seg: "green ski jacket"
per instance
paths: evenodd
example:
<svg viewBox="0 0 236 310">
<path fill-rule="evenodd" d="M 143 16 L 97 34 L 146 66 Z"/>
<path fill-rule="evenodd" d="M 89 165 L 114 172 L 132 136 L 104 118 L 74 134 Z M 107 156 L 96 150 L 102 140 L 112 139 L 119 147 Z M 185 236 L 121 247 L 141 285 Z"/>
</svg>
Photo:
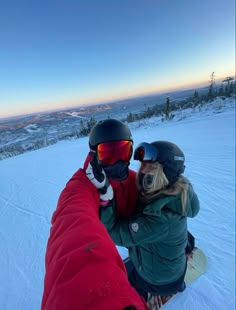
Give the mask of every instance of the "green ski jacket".
<svg viewBox="0 0 236 310">
<path fill-rule="evenodd" d="M 160 196 L 154 201 L 147 205 L 140 211 L 126 218 L 117 219 L 116 214 L 115 207 L 101 208 L 101 220 L 106 227 L 115 244 L 121 246 L 128 248 L 129 256 L 133 263 L 137 271 L 143 279 L 150 283 L 157 285 L 161 285 L 168 284 L 179 279 L 184 274 L 186 263 L 186 259 L 185 248 L 187 244 L 187 217 L 195 217 L 199 211 L 200 207 L 198 198 L 189 182 L 187 198 L 186 214 L 182 215 L 182 206 L 180 194 L 175 196 L 165 195 Z"/>
</svg>

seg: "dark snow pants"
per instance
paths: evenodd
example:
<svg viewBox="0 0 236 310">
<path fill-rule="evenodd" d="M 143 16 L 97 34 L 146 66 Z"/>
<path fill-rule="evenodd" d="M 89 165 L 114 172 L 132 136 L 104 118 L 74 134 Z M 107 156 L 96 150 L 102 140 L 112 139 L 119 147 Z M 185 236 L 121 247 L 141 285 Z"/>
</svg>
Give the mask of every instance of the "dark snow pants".
<svg viewBox="0 0 236 310">
<path fill-rule="evenodd" d="M 149 292 L 153 295 L 168 296 L 184 290 L 185 288 L 184 278 L 186 270 L 186 267 L 184 273 L 178 280 L 177 280 L 168 284 L 162 285 L 155 285 L 148 282 L 141 277 L 136 270 L 130 258 L 128 258 L 124 260 L 125 266 L 128 274 L 128 278 L 130 283 L 143 298 L 147 301 L 148 295 Z M 186 266 L 187 268 L 187 263 Z"/>
</svg>

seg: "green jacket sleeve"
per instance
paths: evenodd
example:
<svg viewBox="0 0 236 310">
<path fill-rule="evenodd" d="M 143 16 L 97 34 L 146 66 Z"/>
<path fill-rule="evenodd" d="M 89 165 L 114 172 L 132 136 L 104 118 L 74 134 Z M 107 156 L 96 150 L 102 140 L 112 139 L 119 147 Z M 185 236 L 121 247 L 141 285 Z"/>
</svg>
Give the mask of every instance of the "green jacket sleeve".
<svg viewBox="0 0 236 310">
<path fill-rule="evenodd" d="M 166 238 L 168 234 L 169 226 L 167 223 L 168 219 L 168 216 L 153 216 L 149 214 L 145 214 L 141 212 L 129 217 L 117 221 L 116 216 L 115 207 L 108 207 L 106 208 L 101 208 L 101 220 L 106 227 L 111 237 L 116 245 L 127 247 L 138 245 L 144 243 L 150 243 L 157 240 L 161 240 Z"/>
<path fill-rule="evenodd" d="M 193 189 L 192 185 L 190 183 L 189 187 L 188 196 L 188 204 L 189 204 L 187 208 L 187 216 L 192 218 L 196 216 L 198 213 L 200 209 L 200 205 L 199 200 L 197 195 Z"/>
</svg>

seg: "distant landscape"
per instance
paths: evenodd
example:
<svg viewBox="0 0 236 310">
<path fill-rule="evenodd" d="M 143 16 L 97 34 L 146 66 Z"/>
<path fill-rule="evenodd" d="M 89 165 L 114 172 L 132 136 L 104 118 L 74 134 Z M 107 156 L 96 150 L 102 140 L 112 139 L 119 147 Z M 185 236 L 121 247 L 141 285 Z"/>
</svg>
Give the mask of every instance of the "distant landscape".
<svg viewBox="0 0 236 310">
<path fill-rule="evenodd" d="M 133 118 L 139 116 L 144 117 L 148 116 L 148 111 L 152 111 L 155 107 L 159 107 L 159 113 L 164 113 L 167 97 L 171 106 L 181 103 L 181 108 L 186 108 L 192 105 L 196 94 L 203 97 L 209 92 L 209 86 L 196 89 L 189 89 L 133 98 L 102 104 L 86 106 L 75 108 L 64 109 L 59 111 L 39 113 L 3 119 L 0 119 L 0 160 L 26 152 L 44 147 L 56 143 L 61 140 L 78 138 L 87 135 L 91 128 L 97 121 L 108 118 L 114 118 L 130 122 Z M 234 86 L 235 89 L 235 81 Z"/>
</svg>

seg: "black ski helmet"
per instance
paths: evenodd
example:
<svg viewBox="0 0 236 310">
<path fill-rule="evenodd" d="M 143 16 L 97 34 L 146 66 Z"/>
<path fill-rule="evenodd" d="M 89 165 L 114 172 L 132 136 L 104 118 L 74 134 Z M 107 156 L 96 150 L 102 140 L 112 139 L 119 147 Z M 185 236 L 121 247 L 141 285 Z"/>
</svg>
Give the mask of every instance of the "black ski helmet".
<svg viewBox="0 0 236 310">
<path fill-rule="evenodd" d="M 133 142 L 131 132 L 128 126 L 124 123 L 119 120 L 115 119 L 108 119 L 100 121 L 95 125 L 94 125 L 90 132 L 89 137 L 89 145 L 90 149 L 95 150 L 96 150 L 97 145 L 104 142 L 123 140 L 125 140 Z"/>
<path fill-rule="evenodd" d="M 170 185 L 174 184 L 182 173 L 184 172 L 185 168 L 184 161 L 185 163 L 185 158 L 184 154 L 180 148 L 175 144 L 171 142 L 165 141 L 156 141 L 149 144 L 153 145 L 157 150 L 157 161 L 163 166 L 163 170 L 168 180 Z"/>
</svg>

